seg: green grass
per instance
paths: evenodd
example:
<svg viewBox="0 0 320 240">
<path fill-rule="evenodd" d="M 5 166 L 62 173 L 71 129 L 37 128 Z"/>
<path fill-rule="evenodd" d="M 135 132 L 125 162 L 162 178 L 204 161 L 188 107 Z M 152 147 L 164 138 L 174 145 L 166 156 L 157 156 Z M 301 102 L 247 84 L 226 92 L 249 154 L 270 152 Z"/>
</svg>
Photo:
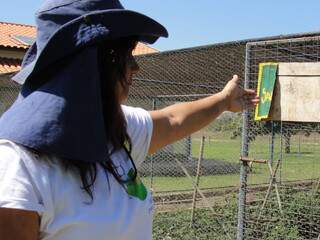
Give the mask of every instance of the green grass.
<svg viewBox="0 0 320 240">
<path fill-rule="evenodd" d="M 241 143 L 240 138 L 232 139 L 230 139 L 231 133 L 232 132 L 220 132 L 216 134 L 215 135 L 215 136 L 209 139 L 206 139 L 204 147 L 204 158 L 211 159 L 216 159 L 225 161 L 230 162 L 239 162 L 240 151 L 241 147 Z M 192 155 L 197 158 L 199 157 L 200 143 L 200 139 L 193 136 L 192 141 Z"/>
<path fill-rule="evenodd" d="M 153 183 L 152 187 L 154 191 L 178 191 L 189 190 L 193 188 L 192 183 L 190 179 L 186 177 L 153 177 Z M 201 176 L 200 181 L 200 185 L 199 183 L 200 188 L 216 188 L 230 186 L 237 186 L 239 182 L 239 175 L 234 174 L 232 175 L 219 175 L 205 176 Z M 144 178 L 144 182 L 146 186 L 151 187 L 151 180 L 148 176 L 148 178 Z"/>
<path fill-rule="evenodd" d="M 277 175 L 283 181 L 290 181 L 319 178 L 320 176 L 320 144 L 318 140 L 318 135 L 308 137 L 300 136 L 293 136 L 291 139 L 291 153 L 287 154 L 283 151 L 282 156 L 282 162 Z M 204 151 L 204 158 L 209 159 L 215 159 L 235 163 L 239 163 L 240 149 L 241 147 L 240 138 L 230 140 L 231 132 L 217 132 L 212 139 L 206 141 Z M 190 179 L 186 177 L 154 177 L 152 187 L 154 191 L 175 191 L 192 189 L 192 184 Z M 232 186 L 237 187 L 239 184 L 239 174 L 228 174 L 224 175 L 200 176 L 200 188 L 215 188 Z M 270 140 L 269 136 L 258 136 L 255 141 L 250 144 L 249 151 L 249 157 L 257 159 L 270 159 Z M 254 164 L 248 178 L 248 183 L 253 184 L 268 183 L 270 174 L 266 164 Z M 200 142 L 200 138 L 192 137 L 192 155 L 197 158 L 199 154 Z M 280 155 L 280 138 L 276 135 L 274 146 L 274 166 Z M 147 177 L 143 180 L 147 186 L 151 187 L 151 179 Z"/>
</svg>

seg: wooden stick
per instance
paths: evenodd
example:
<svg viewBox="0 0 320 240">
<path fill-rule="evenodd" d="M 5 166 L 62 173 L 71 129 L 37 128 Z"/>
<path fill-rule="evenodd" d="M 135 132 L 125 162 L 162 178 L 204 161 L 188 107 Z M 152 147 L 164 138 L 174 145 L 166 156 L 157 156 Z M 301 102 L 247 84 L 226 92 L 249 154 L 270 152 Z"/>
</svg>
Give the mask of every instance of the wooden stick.
<svg viewBox="0 0 320 240">
<path fill-rule="evenodd" d="M 280 195 L 278 189 L 278 185 L 276 181 L 275 180 L 274 178 L 273 183 L 275 187 L 276 194 L 279 208 L 281 215 L 283 215 L 281 200 Z M 275 175 L 274 176 L 277 174 L 274 174 L 272 167 L 270 162 L 268 162 L 268 165 L 271 176 Z"/>
<path fill-rule="evenodd" d="M 280 158 L 277 162 L 277 164 L 275 170 L 274 170 L 270 180 L 267 192 L 265 197 L 261 208 L 258 216 L 257 221 L 258 222 L 261 216 L 263 210 L 269 197 L 272 187 L 272 186 L 274 182 L 275 176 L 280 165 Z"/>
<path fill-rule="evenodd" d="M 208 200 L 203 193 L 195 183 L 193 179 L 181 162 L 176 158 L 175 159 L 176 161 L 183 171 L 187 177 L 191 180 L 193 187 L 197 189 L 198 193 L 200 194 L 202 198 L 205 202 L 208 208 L 214 213 L 215 213 L 214 209 L 213 208 L 210 204 Z M 225 227 L 224 223 L 219 223 L 221 222 L 216 219 L 215 220 L 222 228 L 227 237 L 231 240 L 232 239 L 227 230 Z"/>
<path fill-rule="evenodd" d="M 316 185 L 313 190 L 312 192 L 312 196 L 317 193 L 318 189 L 319 189 L 320 179 L 319 177 L 318 179 Z"/>
<path fill-rule="evenodd" d="M 247 162 L 260 163 L 265 164 L 269 161 L 266 160 L 258 159 L 249 159 L 251 158 L 241 156 L 240 159 L 240 161 Z"/>
<path fill-rule="evenodd" d="M 195 183 L 198 188 L 199 185 L 199 178 L 200 180 L 199 174 L 200 176 L 201 163 L 203 158 L 204 146 L 205 140 L 205 136 L 202 136 L 201 141 L 199 155 L 197 167 L 196 178 Z M 192 210 L 191 214 L 191 218 L 190 227 L 192 227 L 194 223 L 194 217 L 196 205 L 197 189 L 197 188 L 194 188 L 193 199 Z"/>
</svg>

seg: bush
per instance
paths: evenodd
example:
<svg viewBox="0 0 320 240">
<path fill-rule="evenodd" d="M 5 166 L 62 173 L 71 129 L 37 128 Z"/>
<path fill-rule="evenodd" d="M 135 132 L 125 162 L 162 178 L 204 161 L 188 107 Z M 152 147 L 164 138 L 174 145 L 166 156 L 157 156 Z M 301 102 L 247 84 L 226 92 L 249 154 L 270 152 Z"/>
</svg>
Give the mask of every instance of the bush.
<svg viewBox="0 0 320 240">
<path fill-rule="evenodd" d="M 282 198 L 282 205 L 283 215 L 281 215 L 276 201 L 268 201 L 267 205 L 259 222 L 257 222 L 257 216 L 260 210 L 261 201 L 258 207 L 256 202 L 247 207 L 247 222 L 245 228 L 245 239 L 287 240 L 288 239 L 300 240 L 307 239 L 317 239 L 320 231 L 320 194 L 309 191 L 287 189 L 283 189 L 279 192 Z M 235 196 L 230 202 L 223 206 L 215 206 L 215 216 L 210 210 L 204 209 L 197 209 L 194 227 L 190 227 L 190 218 L 191 210 L 166 212 L 156 214 L 154 220 L 154 240 L 173 240 L 220 239 L 228 239 L 221 227 L 219 223 L 223 222 L 229 234 L 232 238 L 236 236 L 237 216 L 237 204 Z M 265 192 L 257 195 L 257 198 L 261 199 L 265 196 Z"/>
<path fill-rule="evenodd" d="M 269 201 L 263 213 L 264 213 L 259 223 L 253 221 L 249 224 L 247 226 L 248 231 L 246 233 L 247 235 L 256 239 L 269 239 L 267 240 L 276 239 L 317 239 L 320 231 L 320 193 L 313 194 L 309 191 L 286 189 L 280 192 L 282 199 L 282 205 L 283 215 L 280 214 L 277 203 L 276 201 Z M 256 206 L 250 206 L 250 216 L 257 216 L 260 208 Z"/>
</svg>

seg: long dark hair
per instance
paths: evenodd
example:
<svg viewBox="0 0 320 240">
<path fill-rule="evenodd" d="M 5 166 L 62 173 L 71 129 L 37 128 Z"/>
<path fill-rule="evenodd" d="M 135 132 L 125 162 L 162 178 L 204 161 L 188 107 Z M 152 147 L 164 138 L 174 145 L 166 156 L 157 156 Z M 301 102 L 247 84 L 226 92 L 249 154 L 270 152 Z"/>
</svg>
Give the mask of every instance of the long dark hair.
<svg viewBox="0 0 320 240">
<path fill-rule="evenodd" d="M 130 155 L 131 151 L 131 141 L 127 131 L 127 125 L 119 100 L 117 93 L 117 85 L 121 84 L 124 88 L 128 87 L 126 80 L 126 71 L 129 57 L 136 44 L 136 40 L 133 38 L 127 38 L 114 41 L 104 42 L 98 45 L 98 59 L 100 78 L 101 92 L 105 130 L 110 149 L 108 149 L 109 154 L 105 159 L 105 160 L 99 163 L 107 172 L 111 173 L 120 184 L 123 184 L 123 179 L 121 179 L 110 157 L 115 152 L 124 148 L 133 164 L 135 171 L 135 173 L 131 180 L 134 181 L 136 177 L 136 169 Z M 82 189 L 86 191 L 93 201 L 93 193 L 92 188 L 96 180 L 97 172 L 97 167 L 96 163 L 92 163 L 82 162 L 70 159 L 61 159 L 62 163 L 66 170 L 71 170 L 80 177 L 82 185 Z"/>
</svg>

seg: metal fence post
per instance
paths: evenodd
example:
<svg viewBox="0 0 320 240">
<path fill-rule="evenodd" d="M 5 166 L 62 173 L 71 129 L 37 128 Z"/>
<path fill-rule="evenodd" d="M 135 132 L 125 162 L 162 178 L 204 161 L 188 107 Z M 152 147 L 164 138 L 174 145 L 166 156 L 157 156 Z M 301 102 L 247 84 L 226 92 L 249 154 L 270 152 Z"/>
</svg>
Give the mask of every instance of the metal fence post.
<svg viewBox="0 0 320 240">
<path fill-rule="evenodd" d="M 192 160 L 192 141 L 191 136 L 188 136 L 187 139 L 187 149 L 186 153 L 187 151 L 188 160 Z"/>
<path fill-rule="evenodd" d="M 154 158 L 152 154 L 150 157 L 150 162 L 151 166 L 149 167 L 151 167 L 150 174 L 150 189 L 153 193 L 153 182 L 154 178 L 153 180 L 154 168 Z M 156 110 L 157 106 L 156 104 L 157 104 L 156 98 L 153 98 L 152 101 L 152 110 Z"/>
<path fill-rule="evenodd" d="M 275 122 L 271 121 L 271 137 L 270 152 L 270 161 L 269 159 L 271 166 L 273 166 L 274 154 L 274 150 L 275 136 L 274 123 Z"/>
<path fill-rule="evenodd" d="M 247 162 L 241 161 L 240 172 L 240 185 L 238 199 L 238 213 L 237 236 L 237 240 L 244 240 L 245 209 L 246 193 L 247 181 L 248 167 Z M 248 148 L 249 142 L 248 133 L 248 129 L 249 111 L 245 110 L 243 113 L 242 135 L 241 152 L 241 157 L 248 157 Z M 245 77 L 244 88 L 248 88 L 249 86 L 250 56 L 249 57 L 250 52 L 249 51 L 250 49 L 247 43 L 246 47 L 245 70 Z"/>
</svg>

